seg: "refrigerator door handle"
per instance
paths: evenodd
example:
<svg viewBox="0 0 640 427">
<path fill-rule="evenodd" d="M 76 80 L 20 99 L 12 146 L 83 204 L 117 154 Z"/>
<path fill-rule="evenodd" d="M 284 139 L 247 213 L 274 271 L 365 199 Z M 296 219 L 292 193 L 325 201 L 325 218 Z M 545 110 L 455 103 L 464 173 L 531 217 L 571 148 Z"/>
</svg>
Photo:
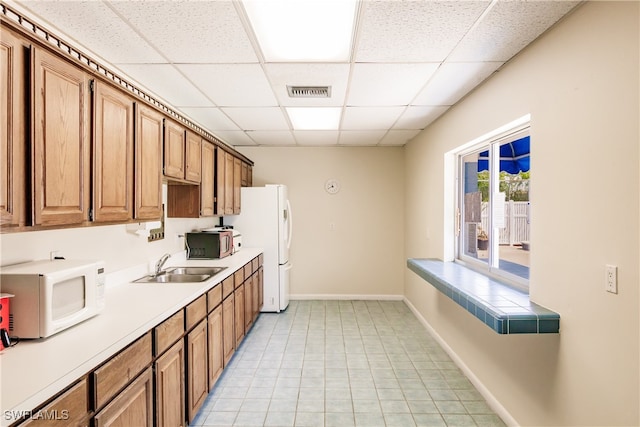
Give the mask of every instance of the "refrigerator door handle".
<svg viewBox="0 0 640 427">
<path fill-rule="evenodd" d="M 289 249 L 291 244 L 292 238 L 292 229 L 293 231 L 292 222 L 292 212 L 290 203 L 288 199 L 287 200 L 288 221 L 289 228 L 288 233 L 287 249 L 288 247 Z"/>
</svg>

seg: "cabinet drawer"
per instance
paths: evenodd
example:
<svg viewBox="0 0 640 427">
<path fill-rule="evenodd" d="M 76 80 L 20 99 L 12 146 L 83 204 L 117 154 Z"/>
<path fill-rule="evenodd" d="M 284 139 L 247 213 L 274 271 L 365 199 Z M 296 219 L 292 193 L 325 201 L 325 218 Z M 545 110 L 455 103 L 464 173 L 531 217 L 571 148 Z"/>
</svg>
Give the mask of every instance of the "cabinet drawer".
<svg viewBox="0 0 640 427">
<path fill-rule="evenodd" d="M 125 349 L 115 356 L 107 363 L 93 372 L 93 376 L 95 387 L 95 398 L 97 409 L 106 403 L 123 387 L 147 366 L 151 363 L 152 357 L 152 345 L 151 332 L 147 334 Z"/>
<path fill-rule="evenodd" d="M 94 427 L 128 426 L 149 427 L 153 427 L 153 391 L 152 368 L 150 367 L 142 374 L 102 410 L 94 417 Z"/>
<path fill-rule="evenodd" d="M 186 307 L 186 327 L 187 331 L 189 330 L 205 317 L 207 313 L 207 302 L 206 295 L 203 295 L 191 303 Z"/>
<path fill-rule="evenodd" d="M 248 279 L 251 275 L 252 273 L 252 262 L 248 262 L 248 263 L 244 265 L 244 280 Z"/>
<path fill-rule="evenodd" d="M 154 329 L 155 355 L 157 356 L 163 353 L 167 349 L 183 335 L 185 330 L 185 317 L 184 310 L 181 310 L 176 313 Z"/>
<path fill-rule="evenodd" d="M 264 263 L 264 258 L 263 254 L 260 254 L 258 257 L 258 263 L 259 265 L 263 265 Z"/>
<path fill-rule="evenodd" d="M 234 289 L 234 275 L 232 275 L 224 280 L 222 284 L 222 298 L 225 299 L 231 294 L 233 293 Z"/>
<path fill-rule="evenodd" d="M 38 415 L 42 413 L 43 417 L 28 420 L 21 426 L 37 427 L 60 426 L 63 424 L 67 426 L 89 426 L 88 407 L 88 390 L 86 377 L 39 411 L 33 411 L 33 415 Z"/>
<path fill-rule="evenodd" d="M 259 263 L 258 256 L 251 261 L 251 265 L 252 273 L 256 272 L 257 271 L 259 266 Z"/>
<path fill-rule="evenodd" d="M 207 300 L 208 312 L 210 312 L 218 306 L 222 301 L 222 292 L 223 284 L 219 284 L 207 292 Z"/>
<path fill-rule="evenodd" d="M 244 268 L 240 268 L 234 273 L 235 285 L 236 288 L 240 286 L 244 281 Z"/>
</svg>

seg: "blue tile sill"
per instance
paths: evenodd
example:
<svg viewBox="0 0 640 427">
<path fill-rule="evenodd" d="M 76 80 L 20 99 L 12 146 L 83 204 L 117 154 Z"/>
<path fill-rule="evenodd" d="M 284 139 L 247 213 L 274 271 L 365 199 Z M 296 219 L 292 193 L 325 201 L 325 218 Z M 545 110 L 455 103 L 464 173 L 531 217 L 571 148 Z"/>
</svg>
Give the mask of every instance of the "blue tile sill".
<svg viewBox="0 0 640 427">
<path fill-rule="evenodd" d="M 500 334 L 528 334 L 559 333 L 560 315 L 530 301 L 527 293 L 513 288 L 497 280 L 453 262 L 445 262 L 435 259 L 407 259 L 407 267 L 417 274 L 496 332 Z"/>
</svg>

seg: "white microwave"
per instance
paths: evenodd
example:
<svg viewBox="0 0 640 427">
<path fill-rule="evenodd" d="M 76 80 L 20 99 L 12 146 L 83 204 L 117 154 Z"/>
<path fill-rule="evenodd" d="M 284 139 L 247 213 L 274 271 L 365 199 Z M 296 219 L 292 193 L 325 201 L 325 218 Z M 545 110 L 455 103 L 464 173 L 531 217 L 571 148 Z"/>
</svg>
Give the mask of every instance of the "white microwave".
<svg viewBox="0 0 640 427">
<path fill-rule="evenodd" d="M 9 335 L 23 339 L 32 338 L 44 338 L 66 329 L 98 314 L 105 307 L 105 282 L 104 265 L 103 261 L 71 260 L 62 259 L 34 261 L 0 268 L 0 287 L 4 293 L 12 294 Z"/>
</svg>

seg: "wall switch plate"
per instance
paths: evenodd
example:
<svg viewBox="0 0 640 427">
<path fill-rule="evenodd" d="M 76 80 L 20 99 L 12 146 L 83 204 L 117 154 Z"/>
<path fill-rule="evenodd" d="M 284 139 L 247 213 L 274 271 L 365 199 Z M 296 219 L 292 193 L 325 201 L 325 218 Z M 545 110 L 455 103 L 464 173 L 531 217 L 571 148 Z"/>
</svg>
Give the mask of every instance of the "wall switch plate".
<svg viewBox="0 0 640 427">
<path fill-rule="evenodd" d="M 617 266 L 611 265 L 606 265 L 605 282 L 605 291 L 616 294 L 618 293 L 617 278 Z"/>
</svg>

